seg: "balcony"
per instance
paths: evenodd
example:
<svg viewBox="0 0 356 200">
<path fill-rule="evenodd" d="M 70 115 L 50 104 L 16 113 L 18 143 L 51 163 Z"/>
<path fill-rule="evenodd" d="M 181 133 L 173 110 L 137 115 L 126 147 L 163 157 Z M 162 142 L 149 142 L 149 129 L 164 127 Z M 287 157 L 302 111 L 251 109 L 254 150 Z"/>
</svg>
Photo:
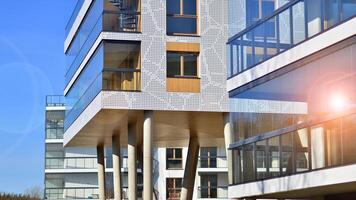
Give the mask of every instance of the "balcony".
<svg viewBox="0 0 356 200">
<path fill-rule="evenodd" d="M 337 1 L 313 0 L 294 0 L 275 11 L 272 15 L 261 20 L 229 39 L 228 43 L 230 50 L 230 67 L 228 76 L 230 78 L 250 69 L 261 63 L 322 33 L 346 21 L 355 17 L 356 11 L 356 5 L 354 2 L 345 0 Z"/>
<path fill-rule="evenodd" d="M 97 169 L 97 157 L 47 157 L 46 160 L 46 164 L 45 169 Z M 106 157 L 105 162 L 105 166 L 108 168 L 112 168 L 112 159 L 107 159 Z M 122 168 L 127 169 L 127 156 L 126 156 L 122 158 Z"/>
<path fill-rule="evenodd" d="M 45 191 L 45 199 L 51 200 L 68 199 L 99 199 L 99 192 L 98 187 L 68 187 L 66 188 L 46 188 Z M 128 187 L 123 187 L 122 190 L 123 199 L 128 199 Z M 113 189 L 111 188 L 106 191 L 108 198 L 113 198 L 114 196 Z M 138 191 L 138 196 L 140 200 L 142 196 L 142 185 L 141 187 Z"/>
<path fill-rule="evenodd" d="M 349 165 L 356 163 L 355 146 L 353 141 L 356 139 L 354 133 L 356 130 L 356 109 L 351 111 L 319 117 L 302 122 L 289 127 L 263 134 L 234 143 L 229 147 L 233 152 L 234 165 L 236 170 L 234 173 L 234 184 L 236 185 L 282 177 L 303 173 Z"/>
<path fill-rule="evenodd" d="M 49 107 L 56 107 L 56 106 L 60 107 L 65 105 L 64 96 L 58 95 L 50 95 L 46 96 L 46 106 Z"/>
<path fill-rule="evenodd" d="M 226 186 L 201 186 L 199 187 L 198 188 L 198 198 L 201 199 L 209 198 L 218 199 L 228 199 L 228 187 Z"/>
<path fill-rule="evenodd" d="M 76 34 L 66 52 L 67 66 L 67 71 L 65 77 L 65 85 L 68 85 L 71 80 L 91 49 L 101 32 L 114 32 L 139 33 L 141 30 L 141 14 L 139 11 L 139 6 L 137 2 L 133 1 L 124 1 L 129 4 L 125 4 L 122 0 L 96 0 L 92 5 L 82 22 Z"/>
</svg>

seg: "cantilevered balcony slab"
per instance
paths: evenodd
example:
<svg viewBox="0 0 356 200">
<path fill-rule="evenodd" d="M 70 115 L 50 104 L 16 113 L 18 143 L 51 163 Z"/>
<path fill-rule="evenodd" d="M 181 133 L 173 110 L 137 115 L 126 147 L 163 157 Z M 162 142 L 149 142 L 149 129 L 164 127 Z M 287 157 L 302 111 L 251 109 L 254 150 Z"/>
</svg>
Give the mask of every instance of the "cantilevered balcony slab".
<svg viewBox="0 0 356 200">
<path fill-rule="evenodd" d="M 137 122 L 137 134 L 142 136 L 142 130 L 143 110 L 153 110 L 155 123 L 154 130 L 154 144 L 159 145 L 172 146 L 187 145 L 189 137 L 189 130 L 195 129 L 200 143 L 207 146 L 211 145 L 224 144 L 223 123 L 223 112 L 228 112 L 228 105 L 226 101 L 219 102 L 221 107 L 214 105 L 202 105 L 202 97 L 190 98 L 188 94 L 186 99 L 182 97 L 178 98 L 178 93 L 170 97 L 168 93 L 166 99 L 158 99 L 152 98 L 152 94 L 135 92 L 101 91 L 73 123 L 69 126 L 64 135 L 64 146 L 94 146 L 99 143 L 103 143 L 106 145 L 111 145 L 111 139 L 113 132 L 118 130 L 122 132 L 121 137 L 121 141 L 123 144 L 127 143 L 127 123 Z"/>
</svg>

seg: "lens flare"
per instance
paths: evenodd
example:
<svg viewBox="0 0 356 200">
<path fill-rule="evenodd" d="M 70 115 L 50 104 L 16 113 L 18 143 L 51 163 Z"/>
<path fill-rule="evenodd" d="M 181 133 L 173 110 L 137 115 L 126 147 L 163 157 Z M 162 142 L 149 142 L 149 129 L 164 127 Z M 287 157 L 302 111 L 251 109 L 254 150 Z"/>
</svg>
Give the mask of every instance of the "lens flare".
<svg viewBox="0 0 356 200">
<path fill-rule="evenodd" d="M 347 105 L 347 99 L 344 95 L 338 94 L 336 94 L 332 96 L 330 103 L 330 105 L 334 112 L 335 111 L 337 112 L 344 111 Z"/>
</svg>

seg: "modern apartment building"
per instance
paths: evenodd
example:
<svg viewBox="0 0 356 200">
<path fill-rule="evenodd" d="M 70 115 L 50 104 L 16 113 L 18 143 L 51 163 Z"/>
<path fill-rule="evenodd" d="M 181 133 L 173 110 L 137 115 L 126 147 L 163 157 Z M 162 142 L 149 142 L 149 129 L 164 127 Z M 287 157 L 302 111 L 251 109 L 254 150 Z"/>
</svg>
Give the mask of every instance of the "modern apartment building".
<svg viewBox="0 0 356 200">
<path fill-rule="evenodd" d="M 142 196 L 145 200 L 157 198 L 156 184 L 165 184 L 161 181 L 156 183 L 156 163 L 155 159 L 156 149 L 167 148 L 183 148 L 187 156 L 183 158 L 184 170 L 180 172 L 157 171 L 175 174 L 177 179 L 164 181 L 174 189 L 181 187 L 181 193 L 173 198 L 190 199 L 196 196 L 194 189 L 198 178 L 197 173 L 202 174 L 206 172 L 197 170 L 200 148 L 217 147 L 225 148 L 231 141 L 225 139 L 224 134 L 230 136 L 231 132 L 228 111 L 229 103 L 226 88 L 227 73 L 226 68 L 226 43 L 228 39 L 228 0 L 79 0 L 66 28 L 64 49 L 67 59 L 64 94 L 66 102 L 63 145 L 67 148 L 77 147 L 96 148 L 99 199 L 110 198 L 107 194 L 105 153 L 104 149 L 110 149 L 112 156 L 114 199 L 123 199 L 123 186 L 122 159 L 123 155 L 122 148 L 127 148 L 127 167 L 128 199 L 137 199 L 140 195 L 139 190 L 143 189 Z M 217 189 L 213 189 L 215 183 L 223 182 L 217 174 L 210 176 L 200 176 L 200 180 L 204 183 L 201 188 L 201 196 L 214 197 Z M 206 149 L 207 154 L 213 154 L 212 150 Z M 143 188 L 136 184 L 142 180 Z M 203 162 L 211 162 L 211 158 Z M 168 197 L 163 194 L 162 199 Z M 136 172 L 141 168 L 141 173 Z"/>
<path fill-rule="evenodd" d="M 63 147 L 64 119 L 65 111 L 64 96 L 46 96 L 45 155 L 45 186 L 44 199 L 54 200 L 65 199 L 98 199 L 99 197 L 97 170 L 97 157 L 95 148 L 77 147 Z M 225 151 L 225 147 L 201 147 L 200 152 L 196 180 L 194 188 L 194 199 L 227 199 L 227 163 Z M 154 166 L 153 168 L 155 199 L 179 199 L 180 195 L 181 185 L 187 153 L 187 148 L 154 148 Z M 107 198 L 113 198 L 113 182 L 112 153 L 110 148 L 105 148 L 106 184 L 106 194 Z M 127 148 L 122 148 L 121 168 L 122 176 L 122 192 L 124 200 L 128 198 L 127 181 Z M 142 197 L 142 166 L 138 166 L 137 172 L 140 182 L 138 189 L 138 198 Z"/>
<path fill-rule="evenodd" d="M 227 84 L 230 100 L 231 121 L 233 125 L 233 141 L 229 146 L 233 156 L 233 181 L 228 190 L 230 199 L 298 199 L 356 199 L 356 151 L 355 147 L 356 119 L 356 35 L 356 0 L 234 0 L 229 3 L 230 15 L 228 49 L 228 69 L 229 73 Z"/>
</svg>

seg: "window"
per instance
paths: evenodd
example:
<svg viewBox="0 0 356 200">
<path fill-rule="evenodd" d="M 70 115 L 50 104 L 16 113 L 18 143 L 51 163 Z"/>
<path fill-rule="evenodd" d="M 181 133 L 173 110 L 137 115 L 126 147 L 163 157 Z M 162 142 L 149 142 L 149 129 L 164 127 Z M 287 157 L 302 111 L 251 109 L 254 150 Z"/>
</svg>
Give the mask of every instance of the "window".
<svg viewBox="0 0 356 200">
<path fill-rule="evenodd" d="M 200 167 L 203 168 L 216 168 L 217 166 L 217 148 L 215 147 L 202 147 L 200 151 Z"/>
<path fill-rule="evenodd" d="M 217 182 L 217 175 L 215 174 L 211 174 L 207 175 L 201 175 L 201 194 L 200 198 L 217 198 L 217 187 L 218 189 Z"/>
<path fill-rule="evenodd" d="M 196 0 L 167 0 L 167 34 L 173 35 L 178 34 L 197 34 L 197 7 Z"/>
<path fill-rule="evenodd" d="M 198 54 L 196 53 L 175 52 L 167 52 L 167 77 L 187 76 L 188 77 L 197 77 L 198 75 L 198 69 L 197 71 L 198 65 Z"/>
<path fill-rule="evenodd" d="M 178 200 L 180 199 L 180 195 L 182 184 L 182 178 L 167 178 L 166 183 L 167 199 L 170 200 Z"/>
<path fill-rule="evenodd" d="M 254 24 L 261 19 L 273 13 L 275 9 L 275 0 L 247 0 L 246 3 L 247 27 Z M 261 28 L 255 30 L 254 35 L 256 37 L 262 37 L 265 35 L 268 37 L 274 37 L 275 33 L 275 24 L 274 20 L 265 23 L 265 27 L 261 27 Z"/>
<path fill-rule="evenodd" d="M 167 169 L 182 169 L 182 149 L 180 148 L 169 148 L 167 149 L 166 150 L 166 159 Z"/>
</svg>

